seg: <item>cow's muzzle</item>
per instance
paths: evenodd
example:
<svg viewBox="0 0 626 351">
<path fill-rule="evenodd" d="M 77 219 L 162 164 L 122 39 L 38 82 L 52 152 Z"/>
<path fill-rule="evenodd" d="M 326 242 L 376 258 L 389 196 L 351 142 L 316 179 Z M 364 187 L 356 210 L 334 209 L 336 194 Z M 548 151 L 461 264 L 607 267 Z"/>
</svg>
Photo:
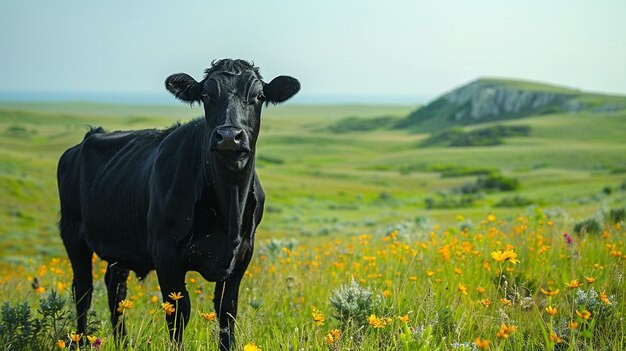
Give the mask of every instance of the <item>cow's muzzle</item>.
<svg viewBox="0 0 626 351">
<path fill-rule="evenodd" d="M 215 129 L 214 135 L 213 150 L 223 152 L 245 152 L 249 151 L 246 140 L 244 131 L 241 129 L 236 127 L 232 127 L 219 127 Z"/>
</svg>

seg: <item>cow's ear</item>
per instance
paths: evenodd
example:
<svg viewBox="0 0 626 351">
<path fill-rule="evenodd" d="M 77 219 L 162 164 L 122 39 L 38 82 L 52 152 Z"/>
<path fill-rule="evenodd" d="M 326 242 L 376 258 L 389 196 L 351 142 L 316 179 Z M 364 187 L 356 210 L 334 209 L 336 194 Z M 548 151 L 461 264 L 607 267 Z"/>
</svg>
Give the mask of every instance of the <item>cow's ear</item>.
<svg viewBox="0 0 626 351">
<path fill-rule="evenodd" d="M 299 81 L 293 77 L 287 76 L 278 76 L 269 83 L 264 86 L 263 91 L 268 103 L 278 104 L 283 102 L 290 98 L 294 95 L 299 91 L 301 86 Z"/>
<path fill-rule="evenodd" d="M 169 76 L 165 81 L 165 86 L 168 91 L 174 95 L 178 99 L 190 103 L 202 100 L 202 84 L 198 82 L 193 78 L 187 74 L 183 73 L 178 73 Z"/>
</svg>

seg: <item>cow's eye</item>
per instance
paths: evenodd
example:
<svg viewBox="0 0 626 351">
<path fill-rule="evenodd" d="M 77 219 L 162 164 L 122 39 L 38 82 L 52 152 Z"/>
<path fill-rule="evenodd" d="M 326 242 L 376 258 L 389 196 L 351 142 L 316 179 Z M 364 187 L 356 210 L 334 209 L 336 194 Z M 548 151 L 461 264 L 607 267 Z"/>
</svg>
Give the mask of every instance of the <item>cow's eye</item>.
<svg viewBox="0 0 626 351">
<path fill-rule="evenodd" d="M 264 102 L 266 99 L 265 94 L 264 96 L 263 92 L 260 92 L 257 96 L 257 100 L 261 102 Z"/>
</svg>

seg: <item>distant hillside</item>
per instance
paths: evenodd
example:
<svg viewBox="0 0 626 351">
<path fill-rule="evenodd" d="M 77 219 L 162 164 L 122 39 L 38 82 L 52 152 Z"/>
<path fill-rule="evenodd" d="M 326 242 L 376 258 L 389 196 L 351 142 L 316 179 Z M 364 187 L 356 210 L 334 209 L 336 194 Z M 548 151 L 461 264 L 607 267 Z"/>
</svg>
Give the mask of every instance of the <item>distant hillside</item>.
<svg viewBox="0 0 626 351">
<path fill-rule="evenodd" d="M 398 128 L 413 128 L 423 131 L 430 131 L 446 127 L 467 125 L 490 121 L 518 118 L 541 114 L 546 114 L 566 112 L 573 113 L 584 111 L 595 113 L 609 113 L 626 110 L 626 97 L 586 93 L 578 90 L 545 84 L 525 81 L 497 79 L 479 79 L 445 94 L 428 104 L 414 111 L 406 118 L 397 123 Z"/>
</svg>

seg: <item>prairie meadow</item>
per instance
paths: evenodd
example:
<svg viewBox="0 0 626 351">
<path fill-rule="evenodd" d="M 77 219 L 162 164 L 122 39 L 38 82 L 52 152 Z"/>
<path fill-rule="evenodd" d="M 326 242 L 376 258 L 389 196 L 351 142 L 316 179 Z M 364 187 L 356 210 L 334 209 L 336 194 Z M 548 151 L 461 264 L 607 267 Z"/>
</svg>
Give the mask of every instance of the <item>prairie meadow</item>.
<svg viewBox="0 0 626 351">
<path fill-rule="evenodd" d="M 293 106 L 266 110 L 257 153 L 257 169 L 267 194 L 266 215 L 257 233 L 255 254 L 242 283 L 236 332 L 238 350 L 620 350 L 626 348 L 624 267 L 626 184 L 626 143 L 620 130 L 626 118 L 622 113 L 589 116 L 560 114 L 500 122 L 496 125 L 529 126 L 530 135 L 507 137 L 502 145 L 469 147 L 423 146 L 430 135 L 378 126 L 410 113 L 411 106 Z M 3 298 L 0 327 L 3 348 L 10 350 L 92 349 L 115 350 L 103 277 L 107 265 L 94 255 L 95 294 L 87 335 L 76 335 L 71 287 L 72 272 L 57 232 L 58 204 L 55 175 L 56 162 L 64 149 L 80 141 L 88 125 L 101 125 L 110 130 L 169 126 L 178 118 L 184 121 L 200 112 L 183 107 L 73 104 L 4 104 L 0 110 L 0 181 L 3 210 L 0 216 L 2 263 L 0 294 Z M 130 275 L 127 299 L 118 306 L 129 334 L 124 343 L 129 350 L 170 350 L 164 315 L 176 309 L 176 305 L 162 303 L 162 296 L 181 292 L 160 291 L 154 273 L 142 281 Z M 185 348 L 196 350 L 216 350 L 219 330 L 212 302 L 215 284 L 204 281 L 197 273 L 187 275 L 187 289 L 192 296 L 192 318 L 185 332 Z M 370 126 L 362 130 L 351 130 L 355 124 Z"/>
</svg>

